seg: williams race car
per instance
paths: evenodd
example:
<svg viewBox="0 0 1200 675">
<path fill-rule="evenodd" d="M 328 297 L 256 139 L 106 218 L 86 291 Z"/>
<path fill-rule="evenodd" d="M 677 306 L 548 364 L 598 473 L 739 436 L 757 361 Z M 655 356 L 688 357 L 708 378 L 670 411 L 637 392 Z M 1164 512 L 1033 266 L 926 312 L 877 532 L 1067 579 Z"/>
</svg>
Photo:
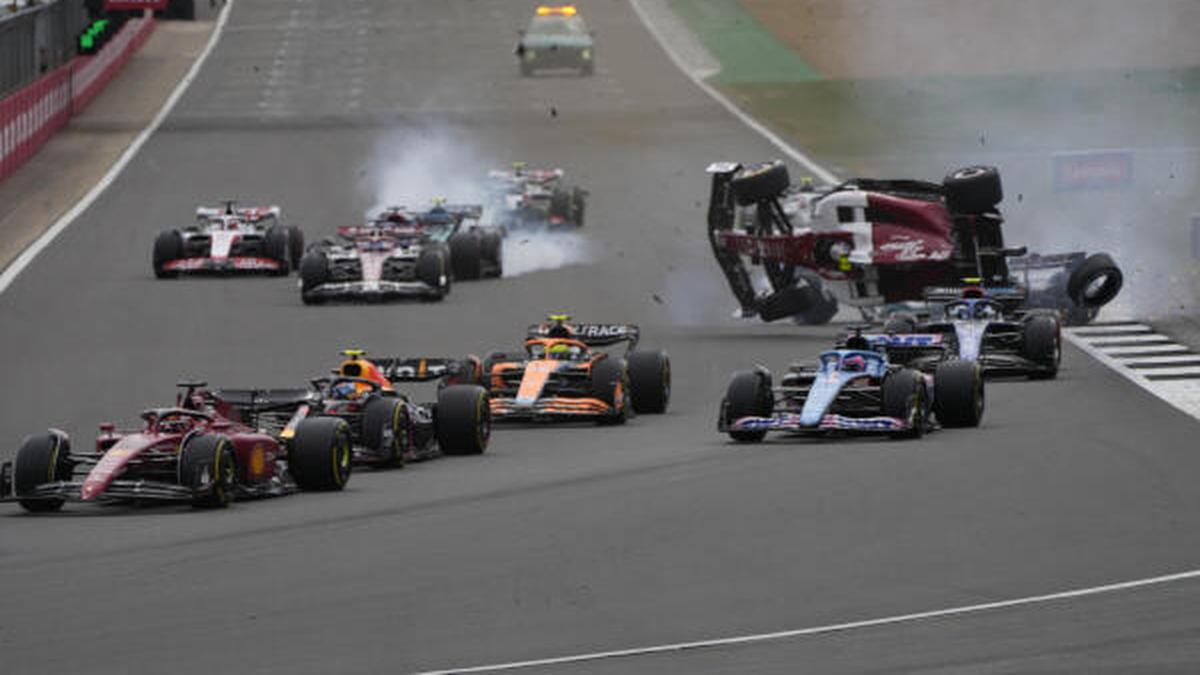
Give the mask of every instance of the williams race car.
<svg viewBox="0 0 1200 675">
<path fill-rule="evenodd" d="M 527 29 L 520 31 L 520 39 L 514 51 L 518 59 L 520 72 L 524 76 L 530 76 L 541 70 L 573 69 L 585 77 L 594 74 L 594 47 L 592 35 L 574 5 L 558 6 L 539 6 Z"/>
<path fill-rule="evenodd" d="M 865 336 L 873 347 L 885 349 L 890 361 L 931 372 L 942 362 L 951 358 L 978 362 L 985 375 L 1025 375 L 1032 379 L 1053 379 L 1057 374 L 1061 357 L 1061 328 L 1058 311 L 1045 309 L 1021 310 L 1013 306 L 1023 300 L 1023 296 L 990 295 L 982 287 L 967 287 L 957 296 L 943 297 L 932 291 L 927 297 L 930 301 L 941 305 L 938 318 L 923 320 L 911 313 L 899 312 L 890 316 L 884 326 L 884 334 Z"/>
<path fill-rule="evenodd" d="M 227 201 L 219 208 L 199 207 L 196 212 L 196 222 L 187 228 L 166 230 L 158 235 L 153 246 L 152 265 L 156 278 L 169 278 L 188 273 L 241 273 L 262 272 L 284 276 L 299 263 L 304 247 L 303 233 L 296 226 L 280 224 L 281 211 L 278 206 L 239 208 L 234 201 Z"/>
<path fill-rule="evenodd" d="M 438 198 L 428 211 L 414 211 L 404 207 L 390 207 L 378 215 L 374 222 L 376 227 L 388 228 L 394 237 L 415 242 L 426 247 L 440 247 L 448 254 L 453 275 L 455 281 L 502 277 L 504 229 L 480 225 L 484 206 L 472 204 L 448 204 Z"/>
<path fill-rule="evenodd" d="M 979 277 L 985 287 L 1018 287 L 1028 296 L 1023 305 L 1059 309 L 1071 323 L 1085 323 L 1118 294 L 1124 278 L 1109 254 L 1066 253 L 1046 256 L 1028 255 L 1026 249 L 1006 247 L 1002 231 L 1003 219 L 996 209 L 1002 198 L 1000 175 L 994 167 L 973 167 L 952 172 L 941 184 L 912 180 L 853 179 L 832 187 L 816 189 L 810 185 L 792 186 L 785 166 L 777 161 L 748 167 L 735 163 L 716 163 L 707 168 L 712 177 L 708 230 L 711 246 L 744 315 L 771 321 L 790 316 L 814 323 L 828 321 L 837 310 L 836 302 L 823 286 L 833 281 L 842 301 L 858 307 L 869 319 L 881 305 L 922 300 L 925 288 L 955 285 L 962 277 Z M 761 265 L 772 292 L 759 297 L 746 264 Z"/>
<path fill-rule="evenodd" d="M 491 419 L 487 391 L 479 385 L 481 365 L 478 359 L 380 358 L 367 359 L 363 350 L 344 350 L 345 359 L 330 377 L 316 378 L 307 389 L 224 389 L 213 392 L 214 399 L 241 419 L 289 445 L 299 442 L 298 431 L 311 420 L 337 419 L 345 424 L 354 463 L 379 467 L 394 466 L 444 455 L 476 455 L 485 452 L 490 437 Z M 394 388 L 394 384 L 440 380 L 436 403 L 418 403 Z"/>
<path fill-rule="evenodd" d="M 760 442 L 771 431 L 801 434 L 851 433 L 856 434 L 888 434 L 916 438 L 939 425 L 945 427 L 975 427 L 980 423 L 984 409 L 984 380 L 977 362 L 952 360 L 939 363 L 932 376 L 890 363 L 886 354 L 872 349 L 865 336 L 856 333 L 840 348 L 821 353 L 816 367 L 792 365 L 777 388 L 772 386 L 772 374 L 765 366 L 735 374 L 721 403 L 717 428 L 738 442 Z"/>
<path fill-rule="evenodd" d="M 636 350 L 640 330 L 634 325 L 570 323 L 567 315 L 552 315 L 548 323 L 534 325 L 529 328 L 524 352 L 515 354 L 493 353 L 483 364 L 483 380 L 491 392 L 491 407 L 494 420 L 533 421 L 593 420 L 601 424 L 622 424 L 633 414 L 655 414 L 665 412 L 669 402 L 671 383 L 669 357 L 661 350 Z M 628 345 L 624 357 L 594 349 L 622 343 Z"/>
<path fill-rule="evenodd" d="M 406 298 L 440 301 L 450 292 L 452 277 L 447 246 L 427 246 L 423 229 L 419 225 L 400 223 L 384 219 L 361 226 L 338 227 L 340 243 L 329 239 L 309 249 L 300 262 L 300 286 L 302 301 L 307 304 L 316 304 L 331 300 L 381 301 Z"/>
<path fill-rule="evenodd" d="M 290 444 L 282 444 L 272 435 L 238 420 L 238 416 L 197 382 L 186 382 L 174 406 L 143 411 L 141 428 L 118 432 L 112 423 L 102 424 L 93 450 L 74 451 L 67 433 L 54 429 L 25 438 L 13 461 L 0 464 L 0 496 L 5 501 L 17 501 L 29 512 L 59 511 L 65 501 L 108 502 L 177 501 L 200 507 L 224 507 L 234 498 L 282 495 L 298 490 L 341 490 L 351 474 L 350 428 L 344 420 L 333 418 L 308 418 L 296 426 Z"/>
<path fill-rule="evenodd" d="M 567 185 L 564 180 L 565 173 L 562 169 L 530 169 L 522 162 L 516 162 L 510 171 L 492 170 L 489 174 L 489 210 L 492 223 L 506 231 L 528 229 L 564 230 L 582 227 L 584 223 L 587 192 L 581 188 Z"/>
</svg>

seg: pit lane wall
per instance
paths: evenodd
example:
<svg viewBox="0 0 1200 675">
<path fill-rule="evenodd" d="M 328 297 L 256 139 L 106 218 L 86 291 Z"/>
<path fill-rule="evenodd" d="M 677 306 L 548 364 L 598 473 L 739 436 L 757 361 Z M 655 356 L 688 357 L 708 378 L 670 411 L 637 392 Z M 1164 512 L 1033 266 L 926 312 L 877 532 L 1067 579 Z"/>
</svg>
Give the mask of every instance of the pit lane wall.
<svg viewBox="0 0 1200 675">
<path fill-rule="evenodd" d="M 0 181 L 10 175 L 37 153 L 39 148 L 95 97 L 148 38 L 156 25 L 153 16 L 129 20 L 97 54 L 78 57 L 0 100 Z"/>
</svg>

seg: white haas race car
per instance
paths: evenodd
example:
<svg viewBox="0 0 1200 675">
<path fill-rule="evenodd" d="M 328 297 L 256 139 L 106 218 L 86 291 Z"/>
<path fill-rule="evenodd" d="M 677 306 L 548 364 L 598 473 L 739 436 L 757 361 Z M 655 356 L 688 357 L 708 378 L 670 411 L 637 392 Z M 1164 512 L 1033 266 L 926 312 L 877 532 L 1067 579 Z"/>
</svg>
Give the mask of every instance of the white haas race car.
<svg viewBox="0 0 1200 675">
<path fill-rule="evenodd" d="M 155 277 L 170 278 L 189 273 L 225 274 L 246 273 L 267 273 L 275 275 L 287 275 L 291 268 L 298 266 L 304 249 L 303 233 L 297 226 L 280 224 L 281 210 L 278 206 L 238 208 L 234 201 L 226 201 L 219 207 L 199 207 L 196 211 L 196 223 L 181 229 L 172 229 L 161 232 L 154 242 L 152 261 Z"/>
</svg>

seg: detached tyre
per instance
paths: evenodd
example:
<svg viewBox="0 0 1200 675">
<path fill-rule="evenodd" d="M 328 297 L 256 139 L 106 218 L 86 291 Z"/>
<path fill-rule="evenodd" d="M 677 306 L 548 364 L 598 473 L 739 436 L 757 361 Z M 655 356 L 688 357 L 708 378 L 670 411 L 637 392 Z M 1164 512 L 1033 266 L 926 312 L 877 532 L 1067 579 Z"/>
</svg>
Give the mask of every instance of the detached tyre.
<svg viewBox="0 0 1200 675">
<path fill-rule="evenodd" d="M 947 207 L 952 213 L 977 215 L 994 211 L 996 206 L 1004 199 L 999 171 L 996 167 L 986 166 L 975 166 L 956 170 L 943 179 Z"/>
<path fill-rule="evenodd" d="M 51 432 L 25 437 L 16 454 L 13 470 L 13 489 L 21 507 L 30 512 L 37 513 L 59 511 L 66 500 L 59 498 L 38 499 L 21 497 L 32 495 L 39 486 L 71 479 L 73 468 L 69 458 L 70 446 L 67 436 Z"/>
<path fill-rule="evenodd" d="M 316 417 L 302 420 L 297 426 L 288 455 L 288 466 L 293 479 L 298 487 L 306 491 L 340 491 L 348 481 L 351 473 L 352 453 L 351 433 L 348 424 L 342 419 L 331 417 Z"/>
<path fill-rule="evenodd" d="M 905 436 L 912 438 L 920 437 L 925 431 L 928 421 L 928 404 L 924 378 L 919 372 L 909 369 L 904 369 L 888 374 L 883 381 L 881 394 L 883 415 L 905 421 L 911 427 Z"/>
<path fill-rule="evenodd" d="M 1022 326 L 1020 352 L 1021 356 L 1041 367 L 1042 370 L 1029 373 L 1030 379 L 1053 379 L 1057 374 L 1061 358 L 1061 334 L 1059 320 L 1054 316 L 1041 314 L 1030 317 Z"/>
<path fill-rule="evenodd" d="M 368 401 L 364 408 L 362 418 L 362 442 L 378 459 L 378 466 L 404 466 L 405 454 L 408 449 L 409 423 L 407 408 L 402 400 L 398 398 L 377 396 Z"/>
<path fill-rule="evenodd" d="M 164 268 L 167 263 L 184 257 L 184 248 L 182 234 L 177 230 L 168 230 L 160 233 L 156 238 L 153 249 L 152 264 L 156 278 L 170 278 L 178 276 L 178 272 L 171 271 Z"/>
<path fill-rule="evenodd" d="M 731 181 L 731 186 L 738 206 L 746 206 L 780 196 L 790 185 L 790 178 L 785 165 L 780 160 L 758 164 L 744 168 L 735 174 Z"/>
<path fill-rule="evenodd" d="M 739 419 L 747 417 L 770 417 L 774 409 L 774 396 L 769 375 L 758 371 L 740 371 L 735 374 L 727 389 L 723 406 L 724 422 L 730 426 Z M 766 435 L 766 430 L 731 430 L 727 432 L 733 440 L 740 442 L 761 442 Z"/>
<path fill-rule="evenodd" d="M 948 428 L 959 427 L 977 427 L 981 421 L 984 409 L 984 383 L 981 369 L 976 362 L 964 360 L 951 360 L 938 364 L 934 376 L 934 412 L 940 425 Z"/>
<path fill-rule="evenodd" d="M 190 437 L 180 452 L 178 464 L 178 480 L 180 485 L 192 489 L 194 493 L 192 504 L 197 508 L 225 508 L 232 501 L 236 487 L 236 469 L 233 443 L 227 436 L 213 434 Z"/>
<path fill-rule="evenodd" d="M 601 360 L 594 364 L 591 371 L 591 396 L 602 401 L 610 406 L 611 414 L 599 420 L 599 424 L 616 425 L 624 424 L 628 419 L 631 406 L 628 376 L 623 363 L 618 359 L 610 357 Z"/>
<path fill-rule="evenodd" d="M 491 427 L 490 398 L 487 390 L 480 386 L 463 384 L 447 386 L 439 391 L 436 412 L 436 434 L 439 447 L 444 454 L 453 456 L 480 455 L 486 451 L 490 439 Z"/>
<path fill-rule="evenodd" d="M 449 243 L 451 263 L 455 280 L 478 280 L 482 274 L 482 243 L 480 235 L 476 232 L 458 232 L 451 236 Z"/>
<path fill-rule="evenodd" d="M 1109 254 L 1101 253 L 1089 256 L 1071 272 L 1067 285 L 1067 293 L 1071 300 L 1080 307 L 1100 307 L 1114 299 L 1123 286 L 1123 274 Z"/>
<path fill-rule="evenodd" d="M 633 351 L 628 356 L 627 368 L 632 408 L 638 414 L 660 414 L 665 412 L 669 403 L 671 388 L 671 376 L 669 356 L 663 351 L 659 350 Z"/>
<path fill-rule="evenodd" d="M 313 250 L 305 254 L 301 260 L 300 269 L 301 289 L 302 299 L 305 304 L 313 304 L 321 302 L 321 298 L 313 292 L 329 280 L 328 258 L 323 251 Z"/>
</svg>

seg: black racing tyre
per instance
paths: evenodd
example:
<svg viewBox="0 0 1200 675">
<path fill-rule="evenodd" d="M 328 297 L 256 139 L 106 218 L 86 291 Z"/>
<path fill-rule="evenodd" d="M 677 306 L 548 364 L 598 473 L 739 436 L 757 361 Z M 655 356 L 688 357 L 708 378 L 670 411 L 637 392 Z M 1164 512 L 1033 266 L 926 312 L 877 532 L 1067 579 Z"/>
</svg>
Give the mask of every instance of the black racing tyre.
<svg viewBox="0 0 1200 675">
<path fill-rule="evenodd" d="M 1080 326 L 1089 324 L 1099 314 L 1100 307 L 1087 307 L 1071 306 L 1063 310 L 1063 323 L 1068 326 Z"/>
<path fill-rule="evenodd" d="M 459 384 L 445 387 L 439 391 L 436 412 L 436 435 L 439 447 L 444 454 L 457 456 L 482 454 L 486 451 L 490 438 L 491 426 L 490 398 L 486 389 L 477 385 Z"/>
<path fill-rule="evenodd" d="M 974 427 L 979 425 L 984 411 L 984 382 L 981 369 L 977 363 L 973 361 L 956 359 L 939 363 L 934 374 L 934 413 L 939 423 L 945 427 Z"/>
<path fill-rule="evenodd" d="M 956 170 L 944 178 L 943 183 L 947 207 L 951 213 L 964 214 L 979 214 L 992 212 L 1003 199 L 1002 185 L 998 168 L 989 166 L 974 166 Z"/>
<path fill-rule="evenodd" d="M 237 471 L 233 442 L 227 437 L 216 433 L 189 437 L 180 452 L 177 467 L 179 484 L 195 491 L 191 505 L 197 508 L 225 508 L 232 501 L 236 487 Z"/>
<path fill-rule="evenodd" d="M 13 489 L 21 507 L 30 512 L 51 512 L 60 510 L 64 503 L 64 499 L 20 499 L 24 495 L 28 495 L 41 485 L 70 479 L 74 468 L 69 458 L 70 450 L 69 439 L 64 435 L 51 432 L 26 437 L 17 451 L 13 468 Z"/>
<path fill-rule="evenodd" d="M 297 427 L 288 452 L 288 464 L 291 475 L 297 486 L 306 491 L 332 491 L 341 490 L 349 480 L 352 468 L 352 442 L 350 427 L 344 420 L 334 417 L 313 417 L 301 420 Z"/>
<path fill-rule="evenodd" d="M 917 332 L 918 319 L 912 314 L 908 312 L 897 312 L 890 315 L 884 323 L 883 332 L 889 334 L 909 334 Z"/>
<path fill-rule="evenodd" d="M 449 292 L 451 285 L 447 251 L 441 248 L 424 249 L 416 261 L 415 274 L 417 279 L 431 287 L 440 290 L 439 294 L 431 299 L 440 300 Z"/>
<path fill-rule="evenodd" d="M 766 322 L 771 322 L 788 317 L 807 316 L 810 312 L 816 313 L 827 300 L 818 289 L 810 284 L 802 284 L 782 289 L 766 296 L 757 302 L 756 309 L 760 319 Z"/>
<path fill-rule="evenodd" d="M 738 206 L 748 206 L 761 201 L 778 197 L 789 187 L 790 179 L 786 166 L 780 161 L 776 160 L 746 167 L 737 172 L 731 180 L 731 187 Z"/>
<path fill-rule="evenodd" d="M 196 0 L 169 0 L 167 7 L 163 13 L 163 18 L 177 20 L 186 20 L 190 21 L 195 19 L 195 4 Z"/>
<path fill-rule="evenodd" d="M 489 274 L 497 278 L 503 276 L 503 238 L 500 232 L 494 231 L 490 231 L 483 234 L 481 240 L 481 252 L 482 258 L 490 264 Z"/>
<path fill-rule="evenodd" d="M 1100 307 L 1114 299 L 1123 286 L 1123 274 L 1111 257 L 1104 253 L 1090 255 L 1071 272 L 1067 285 L 1068 296 L 1076 305 L 1084 307 Z"/>
<path fill-rule="evenodd" d="M 560 188 L 554 190 L 551 196 L 548 212 L 548 216 L 552 218 L 558 218 L 565 222 L 571 222 L 573 213 L 571 193 Z"/>
<path fill-rule="evenodd" d="M 483 249 L 481 237 L 478 232 L 467 231 L 455 233 L 449 240 L 451 267 L 456 281 L 467 280 L 476 280 L 480 278 L 482 273 L 482 257 Z"/>
<path fill-rule="evenodd" d="M 809 294 L 810 305 L 808 309 L 793 315 L 793 322 L 802 325 L 824 325 L 829 323 L 836 315 L 839 309 L 838 301 L 832 292 L 817 275 L 806 270 L 796 270 L 803 280 L 815 291 L 815 295 Z"/>
<path fill-rule="evenodd" d="M 585 221 L 586 203 L 586 192 L 578 187 L 572 189 L 573 222 L 578 227 L 582 227 Z"/>
<path fill-rule="evenodd" d="M 1023 324 L 1020 348 L 1021 356 L 1043 367 L 1045 369 L 1030 373 L 1030 379 L 1053 379 L 1057 374 L 1061 358 L 1061 333 L 1059 321 L 1056 316 L 1040 314 L 1031 317 Z"/>
<path fill-rule="evenodd" d="M 367 401 L 362 414 L 362 445 L 369 449 L 378 459 L 378 466 L 403 466 L 409 445 L 409 420 L 407 407 L 401 398 L 377 396 Z"/>
<path fill-rule="evenodd" d="M 180 259 L 184 257 L 184 247 L 182 235 L 178 230 L 162 231 L 157 237 L 154 244 L 152 262 L 154 273 L 157 278 L 170 278 L 178 276 L 177 272 L 164 269 L 165 264 L 171 261 Z"/>
<path fill-rule="evenodd" d="M 600 424 L 620 425 L 627 421 L 631 407 L 629 379 L 625 365 L 621 360 L 610 357 L 596 362 L 592 367 L 590 377 L 591 396 L 602 401 L 610 406 L 611 414 L 598 420 Z"/>
<path fill-rule="evenodd" d="M 665 412 L 669 403 L 671 388 L 671 380 L 670 359 L 664 350 L 643 350 L 631 352 L 627 357 L 627 370 L 632 408 L 638 414 L 660 414 Z"/>
<path fill-rule="evenodd" d="M 301 291 L 303 303 L 310 304 L 320 302 L 320 298 L 311 292 L 329 281 L 329 275 L 328 258 L 324 252 L 319 250 L 311 250 L 302 256 L 299 272 L 301 283 Z"/>
<path fill-rule="evenodd" d="M 925 431 L 928 420 L 928 400 L 924 376 L 918 371 L 905 368 L 888 374 L 884 379 L 881 388 L 881 402 L 883 415 L 900 419 L 910 425 L 910 429 L 904 435 L 908 437 L 920 437 Z"/>
<path fill-rule="evenodd" d="M 292 267 L 299 269 L 304 252 L 304 238 L 303 231 L 298 227 L 294 225 L 290 225 L 285 227 L 288 234 L 289 260 Z"/>
<path fill-rule="evenodd" d="M 287 228 L 281 225 L 273 225 L 267 229 L 264 236 L 263 245 L 264 256 L 279 263 L 280 267 L 273 274 L 285 277 L 290 271 L 292 253 Z"/>
<path fill-rule="evenodd" d="M 732 425 L 736 420 L 746 417 L 770 417 L 774 409 L 774 394 L 772 389 L 770 375 L 761 371 L 740 371 L 735 373 L 728 387 L 722 408 L 725 424 Z M 727 432 L 733 440 L 740 442 L 761 442 L 766 435 L 766 430 L 747 430 L 735 431 L 731 430 Z"/>
</svg>

